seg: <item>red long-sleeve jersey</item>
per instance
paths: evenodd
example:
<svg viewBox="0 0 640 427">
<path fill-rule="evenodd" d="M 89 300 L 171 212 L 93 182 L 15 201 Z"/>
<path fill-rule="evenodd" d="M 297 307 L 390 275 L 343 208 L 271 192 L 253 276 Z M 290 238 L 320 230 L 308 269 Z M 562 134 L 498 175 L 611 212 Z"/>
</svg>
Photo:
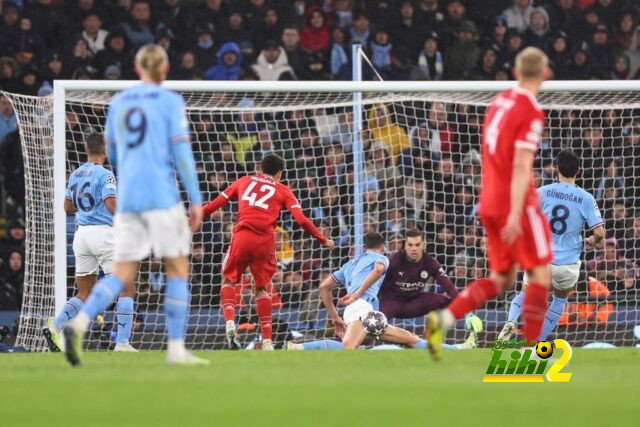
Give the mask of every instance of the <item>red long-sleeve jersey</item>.
<svg viewBox="0 0 640 427">
<path fill-rule="evenodd" d="M 324 244 L 328 240 L 317 228 L 310 219 L 303 214 L 299 202 L 289 187 L 276 181 L 268 175 L 244 176 L 233 183 L 212 201 L 204 205 L 204 213 L 207 217 L 236 197 L 239 205 L 237 222 L 234 230 L 246 229 L 261 235 L 275 234 L 275 227 L 282 208 L 286 208 L 292 215 L 298 224 L 308 233 Z"/>
</svg>

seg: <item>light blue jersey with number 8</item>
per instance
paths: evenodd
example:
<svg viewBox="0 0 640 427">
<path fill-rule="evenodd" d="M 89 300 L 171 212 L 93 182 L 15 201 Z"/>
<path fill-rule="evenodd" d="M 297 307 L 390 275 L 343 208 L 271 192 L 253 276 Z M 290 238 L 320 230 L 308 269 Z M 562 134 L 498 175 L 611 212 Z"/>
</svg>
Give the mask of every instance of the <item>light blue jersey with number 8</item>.
<svg viewBox="0 0 640 427">
<path fill-rule="evenodd" d="M 573 264 L 579 261 L 583 248 L 583 229 L 592 229 L 602 224 L 603 220 L 595 200 L 592 195 L 580 187 L 567 183 L 559 182 L 538 188 L 541 199 L 541 207 L 547 218 L 552 232 L 554 258 L 551 264 L 558 265 L 564 265 Z"/>
<path fill-rule="evenodd" d="M 180 195 L 175 176 L 174 167 L 181 171 L 181 180 L 188 192 L 191 202 L 201 203 L 201 197 L 198 189 L 192 155 L 189 144 L 189 131 L 183 99 L 177 94 L 154 84 L 141 83 L 114 96 L 109 106 L 106 125 L 105 138 L 110 159 L 115 164 L 118 177 L 119 189 L 117 211 L 122 212 L 139 212 L 169 209 L 180 202 Z M 178 156 L 177 146 L 187 143 L 188 151 L 186 156 Z"/>
</svg>

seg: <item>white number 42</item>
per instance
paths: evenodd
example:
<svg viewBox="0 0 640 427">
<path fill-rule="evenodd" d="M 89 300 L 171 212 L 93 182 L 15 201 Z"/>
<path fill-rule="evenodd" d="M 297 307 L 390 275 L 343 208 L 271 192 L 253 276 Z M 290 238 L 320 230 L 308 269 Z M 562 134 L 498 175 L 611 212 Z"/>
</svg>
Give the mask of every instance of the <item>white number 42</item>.
<svg viewBox="0 0 640 427">
<path fill-rule="evenodd" d="M 259 192 L 265 194 L 257 200 L 258 194 L 253 191 L 257 184 L 257 182 L 252 182 L 246 189 L 242 196 L 242 200 L 248 201 L 249 205 L 258 207 L 267 210 L 270 208 L 266 202 L 271 198 L 272 198 L 276 191 L 274 187 L 268 184 L 264 184 L 260 187 Z"/>
</svg>

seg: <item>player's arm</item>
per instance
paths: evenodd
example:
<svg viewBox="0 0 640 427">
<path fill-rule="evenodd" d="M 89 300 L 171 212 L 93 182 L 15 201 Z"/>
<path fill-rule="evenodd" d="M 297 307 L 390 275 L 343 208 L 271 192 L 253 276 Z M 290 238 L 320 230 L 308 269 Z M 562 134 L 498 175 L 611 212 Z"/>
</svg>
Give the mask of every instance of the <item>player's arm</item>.
<svg viewBox="0 0 640 427">
<path fill-rule="evenodd" d="M 114 168 L 116 165 L 116 151 L 115 134 L 116 136 L 115 127 L 115 121 L 113 117 L 115 109 L 110 105 L 106 120 L 104 138 L 105 146 L 107 154 L 110 163 Z"/>
<path fill-rule="evenodd" d="M 75 206 L 70 198 L 65 198 L 64 205 L 64 209 L 67 214 L 74 214 L 78 211 L 77 210 Z"/>
<path fill-rule="evenodd" d="M 593 235 L 588 237 L 585 241 L 586 247 L 590 249 L 593 248 L 600 248 L 603 241 L 605 237 L 605 230 L 603 225 L 601 224 L 592 229 Z"/>
<path fill-rule="evenodd" d="M 444 269 L 439 262 L 428 254 L 425 254 L 427 257 L 430 269 L 429 274 L 434 277 L 435 281 L 438 285 L 444 289 L 448 296 L 452 299 L 458 295 L 458 291 L 453 283 L 447 275 Z"/>
<path fill-rule="evenodd" d="M 234 198 L 236 197 L 238 189 L 239 181 L 235 181 L 215 198 L 215 199 L 206 204 L 203 209 L 204 216 L 209 216 L 216 211 L 222 207 Z"/>
<path fill-rule="evenodd" d="M 333 275 L 328 275 L 320 285 L 319 290 L 320 296 L 324 306 L 326 308 L 328 315 L 332 322 L 338 336 L 342 336 L 347 328 L 344 322 L 340 317 L 333 301 L 332 291 L 338 284 Z"/>
<path fill-rule="evenodd" d="M 102 181 L 101 192 L 102 199 L 107 209 L 111 215 L 114 215 L 116 210 L 116 193 L 117 195 L 116 181 L 115 177 L 112 172 L 108 172 L 104 177 Z"/>
<path fill-rule="evenodd" d="M 513 164 L 510 193 L 510 209 L 507 223 L 501 232 L 501 236 L 504 241 L 511 244 L 521 232 L 521 221 L 527 189 L 530 183 L 534 158 L 538 148 L 541 138 L 543 124 L 541 111 L 532 112 L 532 118 L 524 123 L 516 137 L 515 146 L 515 152 Z"/>
<path fill-rule="evenodd" d="M 592 229 L 593 235 L 585 239 L 585 245 L 587 249 L 595 248 L 599 248 L 605 237 L 604 222 L 596 201 L 591 196 L 590 200 L 586 200 L 583 205 L 584 211 L 586 214 L 584 215 L 585 223 L 590 231 Z"/>
<path fill-rule="evenodd" d="M 376 262 L 374 267 L 372 271 L 368 274 L 356 292 L 346 295 L 340 299 L 340 304 L 348 305 L 360 298 L 378 279 L 384 275 L 386 270 L 386 266 L 381 262 Z"/>
<path fill-rule="evenodd" d="M 335 248 L 335 243 L 331 240 L 326 238 L 318 229 L 309 218 L 305 216 L 298 201 L 292 193 L 290 193 L 285 201 L 285 207 L 291 214 L 300 227 L 319 241 L 322 245 L 331 249 Z"/>
</svg>

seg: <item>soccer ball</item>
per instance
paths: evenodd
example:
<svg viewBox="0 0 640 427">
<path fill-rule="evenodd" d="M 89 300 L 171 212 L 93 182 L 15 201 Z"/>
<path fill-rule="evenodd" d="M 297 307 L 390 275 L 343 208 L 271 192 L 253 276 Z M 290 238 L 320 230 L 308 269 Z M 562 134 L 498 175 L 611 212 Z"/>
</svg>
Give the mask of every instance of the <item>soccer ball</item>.
<svg viewBox="0 0 640 427">
<path fill-rule="evenodd" d="M 553 348 L 551 343 L 547 341 L 540 341 L 536 346 L 536 354 L 542 359 L 548 359 L 553 353 Z"/>
<path fill-rule="evenodd" d="M 377 337 L 385 333 L 388 327 L 388 322 L 386 317 L 383 312 L 377 311 L 371 311 L 365 315 L 362 319 L 363 326 L 368 334 L 372 335 Z"/>
</svg>

